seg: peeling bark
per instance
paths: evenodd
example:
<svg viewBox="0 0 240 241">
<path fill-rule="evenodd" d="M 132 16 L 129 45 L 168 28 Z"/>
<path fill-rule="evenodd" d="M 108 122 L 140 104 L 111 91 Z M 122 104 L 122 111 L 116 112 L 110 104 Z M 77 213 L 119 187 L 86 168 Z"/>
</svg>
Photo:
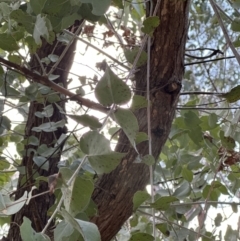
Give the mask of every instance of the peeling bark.
<svg viewBox="0 0 240 241">
<path fill-rule="evenodd" d="M 153 43 L 151 47 L 151 74 L 150 78 L 151 98 L 151 128 L 153 149 L 152 151 L 153 155 L 157 160 L 170 131 L 171 126 L 175 113 L 176 106 L 179 95 L 179 89 L 172 91 L 171 85 L 177 85 L 181 82 L 184 72 L 184 52 L 187 35 L 189 4 L 191 0 L 162 0 L 157 15 L 160 19 L 160 26 L 154 31 Z M 126 220 L 132 215 L 132 199 L 135 192 L 139 190 L 143 190 L 149 181 L 149 169 L 148 165 L 133 163 L 137 155 L 135 151 L 131 146 L 123 131 L 120 135 L 118 143 L 116 147 L 116 151 L 126 153 L 126 156 L 115 170 L 108 174 L 103 175 L 97 183 L 92 197 L 98 207 L 98 216 L 93 217 L 91 221 L 97 224 L 101 234 L 102 240 L 107 241 L 111 240 L 117 233 Z M 136 76 L 136 94 L 146 96 L 146 66 L 142 66 Z M 140 131 L 147 132 L 147 114 L 146 109 L 141 109 L 135 113 L 139 123 Z M 148 154 L 148 142 L 143 142 L 136 147 L 142 156 Z"/>
</svg>

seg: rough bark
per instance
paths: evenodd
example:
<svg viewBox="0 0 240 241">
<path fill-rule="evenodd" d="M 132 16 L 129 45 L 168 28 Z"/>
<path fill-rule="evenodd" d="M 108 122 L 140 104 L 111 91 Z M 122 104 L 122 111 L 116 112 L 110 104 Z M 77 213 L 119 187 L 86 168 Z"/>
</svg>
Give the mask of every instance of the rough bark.
<svg viewBox="0 0 240 241">
<path fill-rule="evenodd" d="M 12 216 L 10 228 L 8 235 L 8 240 L 21 241 L 20 232 L 19 227 L 23 221 L 24 216 L 30 218 L 32 225 L 36 232 L 40 232 L 46 224 L 48 219 L 47 212 L 49 208 L 53 205 L 55 200 L 54 195 L 46 194 L 31 200 L 29 204 L 24 206 L 19 212 Z M 32 128 L 40 125 L 45 122 L 56 122 L 66 118 L 64 115 L 60 113 L 58 109 L 54 105 L 54 112 L 51 117 L 42 119 L 35 116 L 35 112 L 43 110 L 44 105 L 36 101 L 30 102 L 27 124 L 26 122 L 25 135 L 25 139 L 27 140 L 29 136 L 35 136 L 39 139 L 40 145 L 45 144 L 49 147 L 53 147 L 56 142 L 61 135 L 66 132 L 66 127 L 62 128 L 58 128 L 58 130 L 54 132 L 45 132 L 41 133 L 32 131 Z M 61 147 L 53 156 L 49 158 L 49 170 L 47 171 L 37 168 L 32 159 L 33 156 L 31 151 L 28 151 L 32 148 L 36 150 L 37 146 L 26 145 L 22 162 L 22 166 L 24 166 L 26 171 L 26 175 L 20 175 L 19 178 L 17 190 L 15 195 L 15 199 L 19 199 L 23 194 L 25 190 L 30 191 L 35 182 L 33 175 L 36 170 L 37 175 L 48 176 L 58 172 L 57 165 L 60 159 L 61 153 Z M 63 87 L 67 87 L 67 83 L 66 83 L 69 71 L 72 65 L 72 63 L 76 46 L 76 41 L 74 41 L 53 73 L 60 76 L 55 82 L 62 85 Z M 46 57 L 50 54 L 55 54 L 60 56 L 66 46 L 66 45 L 56 41 L 51 45 L 44 41 L 41 48 L 36 52 L 40 59 Z M 38 61 L 34 55 L 33 55 L 30 61 L 31 70 L 36 70 L 40 73 L 43 74 Z M 45 182 L 41 182 L 38 189 L 32 193 L 34 194 L 41 193 L 48 190 L 48 184 Z M 64 109 L 65 105 L 64 101 L 57 103 Z M 51 67 L 50 65 L 46 67 L 48 72 Z M 72 30 L 74 33 L 75 29 L 73 26 Z M 76 23 L 77 26 L 80 23 Z"/>
<path fill-rule="evenodd" d="M 170 131 L 172 121 L 174 117 L 176 105 L 178 100 L 180 87 L 178 86 L 182 79 L 184 71 L 184 52 L 187 35 L 189 4 L 191 0 L 162 0 L 157 15 L 160 19 L 160 25 L 155 31 L 151 48 L 151 75 L 150 79 L 151 99 L 151 124 L 152 142 L 153 146 L 152 151 L 153 155 L 157 160 Z M 97 183 L 96 187 L 93 194 L 93 199 L 98 207 L 98 216 L 93 217 L 91 221 L 97 224 L 103 241 L 109 241 L 115 236 L 122 226 L 132 213 L 132 199 L 135 192 L 139 190 L 143 190 L 149 181 L 149 169 L 148 165 L 133 163 L 137 155 L 135 151 L 131 146 L 124 133 L 121 133 L 115 151 L 127 153 L 126 157 L 122 161 L 120 165 L 115 170 L 108 174 L 103 175 Z M 146 66 L 142 66 L 136 76 L 136 94 L 146 96 Z M 139 123 L 140 131 L 147 132 L 147 114 L 146 109 L 142 109 L 135 113 Z M 148 142 L 143 142 L 136 147 L 142 156 L 148 154 Z"/>
</svg>

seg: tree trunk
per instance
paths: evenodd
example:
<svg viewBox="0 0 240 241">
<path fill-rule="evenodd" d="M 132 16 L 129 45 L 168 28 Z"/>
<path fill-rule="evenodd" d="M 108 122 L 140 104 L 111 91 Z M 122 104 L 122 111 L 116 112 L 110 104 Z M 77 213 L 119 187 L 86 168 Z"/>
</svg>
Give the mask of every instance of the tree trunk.
<svg viewBox="0 0 240 241">
<path fill-rule="evenodd" d="M 8 235 L 9 240 L 20 241 L 22 240 L 20 236 L 20 231 L 19 227 L 23 221 L 24 216 L 28 217 L 32 222 L 32 226 L 36 232 L 40 232 L 46 224 L 48 219 L 47 212 L 49 208 L 53 205 L 55 200 L 54 195 L 45 194 L 45 195 L 32 199 L 29 204 L 24 206 L 19 212 L 12 216 L 10 228 Z M 53 132 L 38 132 L 32 131 L 32 128 L 40 125 L 46 122 L 56 122 L 66 118 L 63 114 L 62 115 L 53 103 L 54 112 L 51 117 L 42 119 L 35 116 L 36 111 L 42 111 L 44 106 L 43 104 L 36 101 L 30 103 L 28 118 L 25 130 L 25 137 L 26 141 L 30 136 L 38 137 L 40 145 L 45 144 L 49 147 L 53 147 L 56 142 L 61 135 L 61 134 L 66 133 L 66 127 L 62 128 L 58 128 L 58 130 Z M 26 145 L 22 162 L 22 166 L 24 166 L 26 171 L 26 175 L 19 175 L 18 186 L 15 196 L 15 199 L 19 199 L 23 194 L 25 190 L 30 191 L 32 186 L 34 186 L 34 172 L 37 170 L 37 174 L 44 176 L 48 176 L 58 172 L 57 165 L 61 156 L 61 147 L 58 152 L 48 159 L 49 163 L 49 170 L 37 169 L 32 160 L 33 153 L 28 150 L 37 148 L 36 146 Z M 74 41 L 53 73 L 53 74 L 61 76 L 54 82 L 58 83 L 67 88 L 67 83 L 66 83 L 69 71 L 71 67 L 74 56 L 74 52 L 76 47 L 76 41 Z M 50 54 L 55 54 L 59 56 L 61 55 L 66 46 L 60 42 L 55 41 L 52 45 L 43 40 L 41 48 L 36 52 L 40 59 L 46 57 Z M 36 70 L 40 73 L 43 74 L 38 61 L 34 54 L 30 62 L 31 69 Z M 48 190 L 48 184 L 45 182 L 41 182 L 38 189 L 32 193 L 34 194 L 41 193 Z M 64 110 L 65 106 L 65 101 L 61 101 L 58 103 Z M 52 66 L 47 66 L 47 70 L 48 72 Z M 72 32 L 74 32 L 76 28 L 72 27 Z M 80 25 L 76 22 L 76 26 Z"/>
<path fill-rule="evenodd" d="M 191 0 L 162 0 L 157 15 L 160 19 L 160 26 L 155 30 L 151 50 L 151 74 L 150 78 L 151 100 L 151 117 L 152 151 L 153 155 L 157 161 L 162 148 L 168 136 L 174 116 L 177 102 L 178 100 L 181 81 L 184 73 L 184 53 L 187 36 L 189 4 Z M 110 173 L 103 175 L 97 183 L 96 187 L 93 194 L 93 199 L 98 207 L 98 216 L 93 217 L 91 221 L 97 224 L 103 241 L 109 241 L 115 236 L 122 226 L 132 213 L 132 199 L 135 192 L 144 189 L 149 181 L 149 167 L 144 164 L 133 163 L 138 154 L 131 146 L 123 131 L 120 135 L 118 143 L 116 147 L 116 151 L 126 153 L 127 155 L 116 169 Z M 146 66 L 142 66 L 136 76 L 136 94 L 146 96 Z M 146 109 L 141 109 L 135 113 L 139 123 L 140 131 L 147 132 L 147 114 Z M 136 146 L 142 157 L 149 153 L 148 146 L 148 142 L 144 142 Z"/>
</svg>

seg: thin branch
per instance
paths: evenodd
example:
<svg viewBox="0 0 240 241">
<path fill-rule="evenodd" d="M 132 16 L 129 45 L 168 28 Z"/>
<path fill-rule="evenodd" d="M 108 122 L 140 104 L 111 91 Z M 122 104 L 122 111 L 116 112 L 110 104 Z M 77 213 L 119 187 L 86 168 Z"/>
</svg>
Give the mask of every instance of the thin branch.
<svg viewBox="0 0 240 241">
<path fill-rule="evenodd" d="M 44 234 L 51 223 L 55 217 L 55 216 L 60 209 L 61 206 L 64 200 L 65 194 L 64 196 L 64 192 L 56 208 L 50 218 L 49 218 L 47 223 L 41 232 L 43 234 Z M 69 188 L 70 185 L 77 175 L 79 171 L 82 167 L 82 166 L 85 162 L 86 161 L 88 156 L 86 155 L 85 155 L 81 162 L 71 177 L 66 184 Z"/>
<path fill-rule="evenodd" d="M 196 110 L 227 110 L 240 109 L 240 107 L 178 107 L 175 109 L 180 110 L 193 110 L 191 109 Z"/>
<path fill-rule="evenodd" d="M 84 98 L 79 95 L 77 95 L 64 88 L 57 84 L 51 81 L 46 77 L 40 75 L 36 73 L 34 73 L 30 70 L 17 64 L 11 62 L 1 57 L 0 58 L 0 63 L 2 63 L 9 68 L 12 68 L 12 70 L 16 70 L 25 76 L 32 79 L 33 81 L 44 85 L 49 87 L 53 90 L 64 95 L 69 96 L 71 100 L 73 100 L 77 102 L 81 105 L 83 105 L 91 109 L 92 109 L 105 113 L 107 113 L 109 109 L 105 107 L 100 104 Z"/>
<path fill-rule="evenodd" d="M 152 155 L 152 139 L 151 116 L 151 108 L 150 89 L 150 81 L 151 61 L 151 36 L 149 36 L 147 42 L 147 54 L 148 58 L 147 59 L 147 79 L 146 77 L 147 85 L 147 89 L 146 87 L 147 95 L 147 103 L 148 101 L 147 108 L 147 122 L 148 140 L 148 145 L 149 151 L 148 149 L 149 155 Z M 150 165 L 149 168 L 150 183 L 151 189 L 151 193 L 150 191 L 151 197 L 151 201 L 153 204 L 155 200 L 154 195 L 154 182 L 153 184 L 154 176 L 154 170 L 153 165 Z M 155 214 L 155 210 L 153 207 L 151 210 L 152 215 L 153 233 L 154 238 L 156 241 L 156 230 L 155 223 L 156 225 Z M 153 11 L 153 4 L 152 0 L 151 0 L 148 5 L 149 5 L 149 9 L 150 13 L 149 16 L 151 16 Z"/>
<path fill-rule="evenodd" d="M 121 36 L 117 33 L 112 24 L 110 20 L 109 22 L 109 19 L 107 15 L 105 13 L 106 21 L 107 19 L 107 24 L 105 26 L 110 30 L 112 30 L 115 36 L 118 40 L 120 45 L 123 47 L 121 48 L 124 48 L 124 44 L 122 39 Z"/>
<path fill-rule="evenodd" d="M 105 52 L 101 49 L 95 46 L 89 42 L 84 40 L 85 39 L 83 39 L 79 37 L 75 37 L 79 40 L 87 45 L 101 53 L 107 57 L 112 60 L 119 65 L 124 68 L 128 70 L 131 68 L 125 65 L 121 62 L 114 58 L 110 55 Z M 69 31 L 65 30 L 63 30 L 63 32 L 70 35 L 70 36 L 74 36 L 74 34 Z"/>
<path fill-rule="evenodd" d="M 183 92 L 179 94 L 182 95 L 221 95 L 226 93 L 222 93 L 210 92 L 198 91 L 195 91 L 191 92 Z"/>
<path fill-rule="evenodd" d="M 69 48 L 72 44 L 75 39 L 77 38 L 81 31 L 84 24 L 85 24 L 85 20 L 83 20 L 81 24 L 78 27 L 78 28 L 74 34 L 72 34 L 72 38 L 69 42 L 67 46 L 65 48 L 62 53 L 59 57 L 57 61 L 53 66 L 47 75 L 49 76 L 50 75 L 54 72 L 57 67 L 67 52 Z"/>
<path fill-rule="evenodd" d="M 44 67 L 37 53 L 34 54 L 39 63 L 40 66 L 42 70 L 43 75 L 46 76 L 47 75 Z"/>
<path fill-rule="evenodd" d="M 186 49 L 185 52 L 186 52 L 190 51 L 188 52 L 196 51 L 205 51 L 206 50 L 213 51 L 213 52 L 217 50 L 218 49 L 210 48 L 206 48 L 208 47 L 204 48 L 200 47 L 201 48 L 190 49 Z"/>
<path fill-rule="evenodd" d="M 185 56 L 192 58 L 198 59 L 202 59 L 202 60 L 213 57 L 213 56 L 219 54 L 217 53 L 223 54 L 223 52 L 218 49 L 216 50 L 215 50 L 210 54 L 206 56 L 201 57 L 197 56 L 195 56 L 188 54 L 185 53 Z"/>
<path fill-rule="evenodd" d="M 232 42 L 224 25 L 218 10 L 218 5 L 214 2 L 216 1 L 210 0 L 210 3 L 215 13 L 218 20 L 220 26 L 222 30 L 227 43 L 228 43 L 228 44 L 236 58 L 240 66 L 240 56 L 237 51 Z"/>
<path fill-rule="evenodd" d="M 191 232 L 197 235 L 198 233 L 195 231 L 186 227 L 184 227 L 184 226 L 177 223 L 173 222 L 168 219 L 167 219 L 157 216 L 154 217 L 159 220 L 164 221 L 172 225 L 174 225 L 178 227 L 189 231 L 190 232 Z M 146 215 L 151 217 L 151 214 L 143 211 L 142 210 L 138 210 L 138 212 L 139 212 Z M 209 237 L 206 236 L 202 234 L 199 235 L 202 237 L 204 237 L 208 239 L 209 241 Z"/>
<path fill-rule="evenodd" d="M 198 64 L 206 63 L 210 62 L 223 60 L 228 59 L 232 59 L 237 57 L 234 56 L 230 56 L 226 57 L 218 58 L 210 60 L 196 61 L 198 62 L 185 63 L 184 66 L 188 66 Z"/>
</svg>

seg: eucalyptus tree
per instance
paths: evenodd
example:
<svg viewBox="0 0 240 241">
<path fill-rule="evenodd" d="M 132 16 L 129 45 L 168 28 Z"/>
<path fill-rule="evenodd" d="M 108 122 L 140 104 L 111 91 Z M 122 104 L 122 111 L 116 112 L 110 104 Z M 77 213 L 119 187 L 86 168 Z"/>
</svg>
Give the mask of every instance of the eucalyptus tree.
<svg viewBox="0 0 240 241">
<path fill-rule="evenodd" d="M 220 205 L 222 195 L 236 195 L 239 186 L 238 175 L 239 154 L 236 149 L 238 141 L 238 112 L 239 86 L 235 86 L 239 75 L 236 67 L 240 58 L 236 50 L 239 43 L 237 32 L 240 31 L 237 10 L 238 1 L 231 3 L 223 1 L 217 5 L 214 1 L 166 0 L 141 1 L 79 0 L 32 0 L 28 1 L 0 2 L 1 95 L 1 173 L 1 222 L 11 225 L 6 240 L 110 240 L 114 238 L 121 240 L 211 240 L 222 236 L 217 232 L 211 232 L 206 227 L 208 207 Z M 72 73 L 73 80 L 69 76 L 77 44 L 87 46 L 86 53 L 91 47 L 104 56 L 102 61 L 95 64 L 97 75 L 87 77 L 79 67 L 79 73 Z M 9 113 L 10 108 L 18 110 L 24 121 L 17 125 Z M 17 153 L 13 159 L 7 153 L 9 142 L 15 142 Z M 224 237 L 237 237 L 237 231 L 229 226 Z M 218 213 L 214 221 L 216 228 L 223 222 L 223 213 Z M 65 103 L 71 103 L 78 110 L 71 113 Z M 198 227 L 194 228 L 191 221 L 198 216 Z M 76 125 L 66 127 L 68 119 L 72 119 Z M 236 204 L 229 200 L 228 204 L 236 211 Z M 96 97 L 89 97 L 85 93 L 92 91 Z M 232 85 L 224 84 L 228 78 L 232 80 Z M 145 188 L 149 183 L 152 190 L 148 193 Z M 67 86 L 74 81 L 74 90 Z M 229 56 L 229 47 L 234 55 Z M 101 41 L 102 49 L 97 45 Z"/>
</svg>

